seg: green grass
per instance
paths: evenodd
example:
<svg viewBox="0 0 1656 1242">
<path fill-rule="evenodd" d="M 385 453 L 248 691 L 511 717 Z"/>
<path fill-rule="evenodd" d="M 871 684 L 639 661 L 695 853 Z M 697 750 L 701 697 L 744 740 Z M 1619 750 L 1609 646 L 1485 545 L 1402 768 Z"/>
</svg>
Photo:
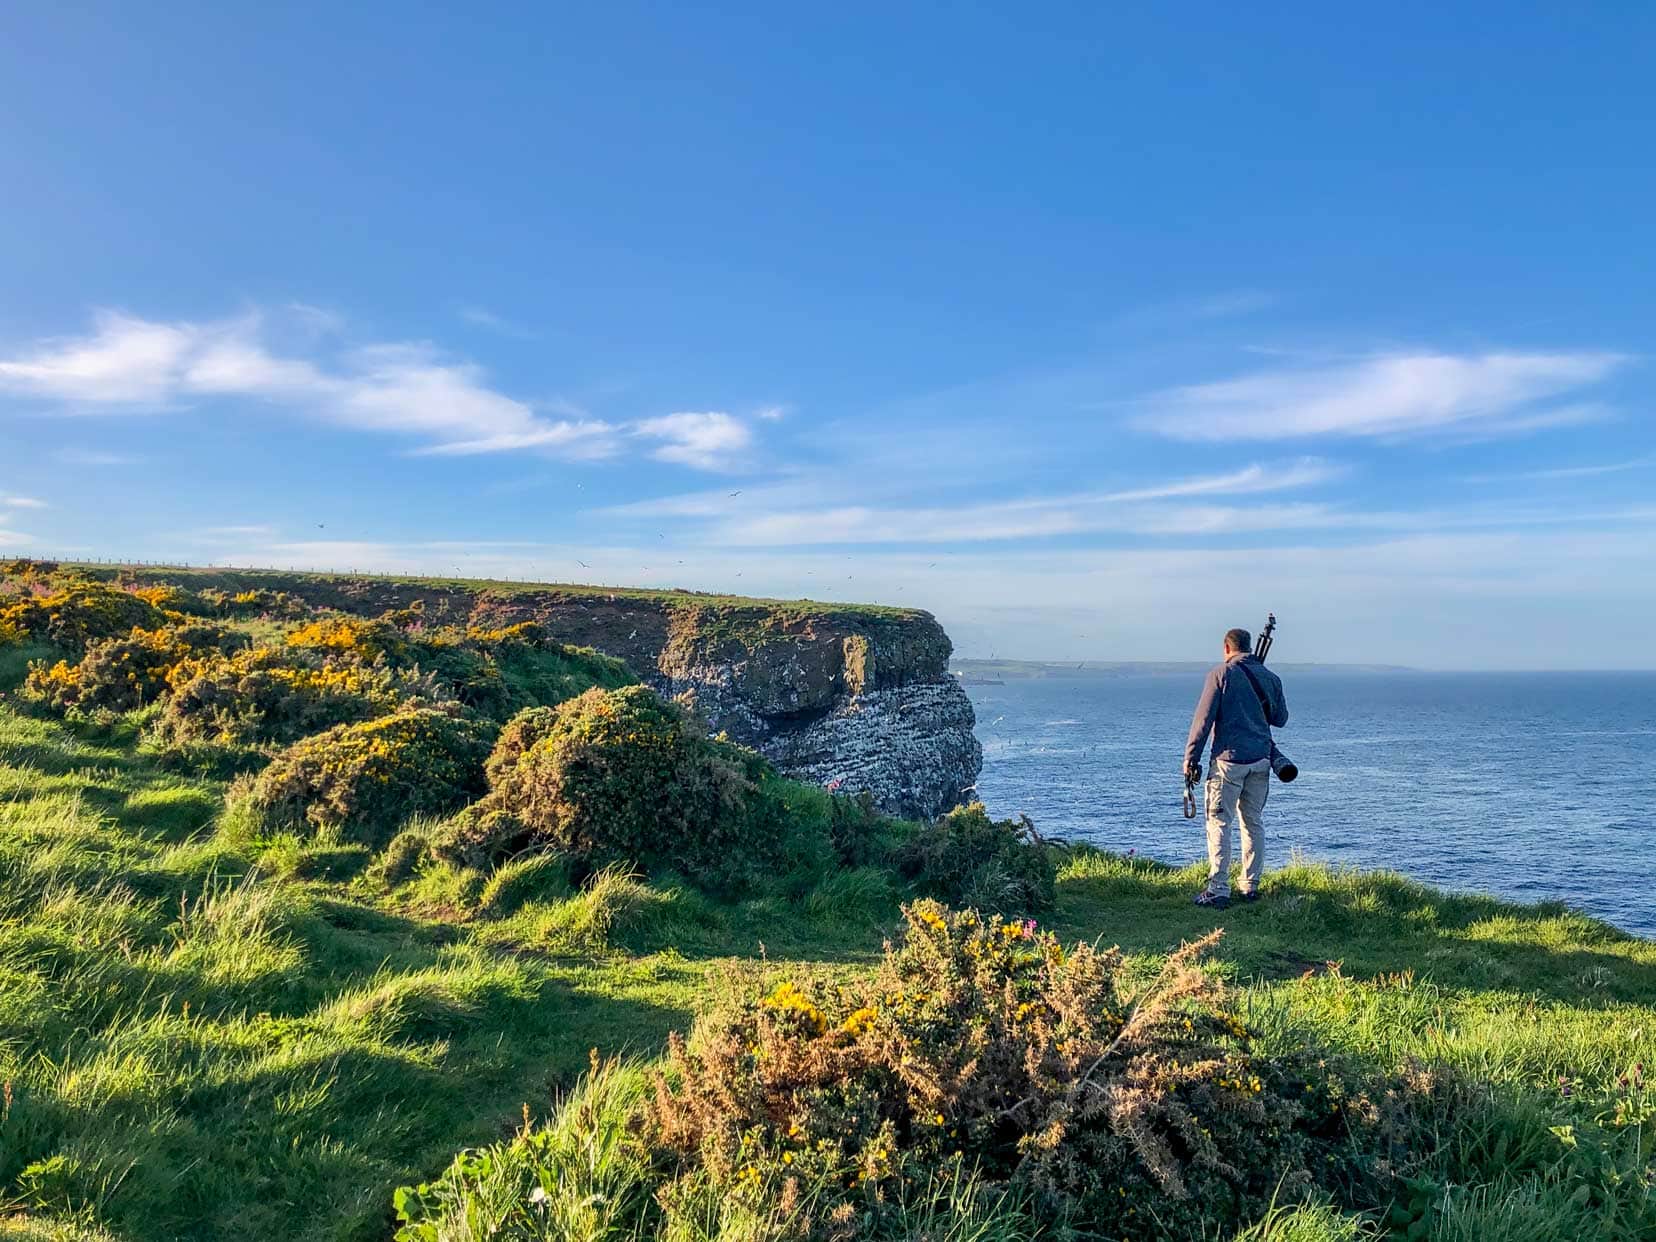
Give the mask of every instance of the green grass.
<svg viewBox="0 0 1656 1242">
<path fill-rule="evenodd" d="M 174 584 L 193 590 L 217 589 L 231 592 L 263 589 L 288 592 L 308 599 L 321 590 L 333 590 L 355 584 L 396 584 L 455 594 L 488 594 L 498 596 L 543 595 L 578 601 L 628 601 L 677 607 L 695 607 L 715 612 L 754 611 L 791 617 L 847 616 L 873 622 L 914 619 L 925 615 L 921 610 L 884 605 L 829 602 L 804 599 L 787 600 L 708 593 L 679 589 L 612 587 L 581 584 L 416 575 L 364 574 L 248 568 L 226 569 L 177 566 L 117 566 L 102 564 L 62 562 L 61 566 L 98 579 L 112 580 L 118 576 L 146 585 Z"/>
<path fill-rule="evenodd" d="M 288 840 L 233 846 L 214 833 L 224 788 L 168 773 L 126 744 L 98 743 L 0 706 L 0 1206 L 12 1210 L 0 1238 L 237 1239 L 387 1238 L 395 1186 L 434 1179 L 460 1149 L 506 1140 L 525 1116 L 546 1121 L 598 1053 L 647 1060 L 718 991 L 761 977 L 842 976 L 871 964 L 898 922 L 890 874 L 872 868 L 788 881 L 734 903 L 713 900 L 690 885 L 610 873 L 577 890 L 557 865 L 528 856 L 487 877 L 396 856 L 321 850 Z M 1656 947 L 1565 909 L 1443 895 L 1397 877 L 1292 865 L 1267 877 L 1264 903 L 1227 912 L 1219 966 L 1242 990 L 1250 1021 L 1285 1048 L 1313 1040 L 1385 1068 L 1423 1060 L 1458 1066 L 1492 1086 L 1488 1101 L 1456 1125 L 1429 1235 L 1440 1240 L 1642 1236 L 1616 1217 L 1636 1196 L 1586 1156 L 1603 1116 L 1644 1106 L 1616 1083 L 1636 1062 L 1656 1067 Z M 1078 853 L 1063 870 L 1052 924 L 1065 936 L 1121 944 L 1147 973 L 1169 947 L 1208 929 L 1215 918 L 1188 904 L 1198 874 L 1095 853 Z M 1321 1208 L 1287 1206 L 1245 1236 L 1289 1242 L 1366 1237 L 1368 1226 Z M 989 1224 L 935 1236 L 1022 1238 L 1020 1223 L 967 1186 L 958 1197 Z M 565 1110 L 559 1161 L 587 1160 L 602 1133 Z M 600 1165 L 588 1179 L 625 1175 L 622 1165 Z"/>
</svg>

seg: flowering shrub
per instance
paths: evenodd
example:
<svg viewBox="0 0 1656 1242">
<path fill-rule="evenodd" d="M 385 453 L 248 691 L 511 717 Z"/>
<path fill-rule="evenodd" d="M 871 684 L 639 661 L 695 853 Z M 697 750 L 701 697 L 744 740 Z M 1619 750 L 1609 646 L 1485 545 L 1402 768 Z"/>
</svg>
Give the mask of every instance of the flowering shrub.
<svg viewBox="0 0 1656 1242">
<path fill-rule="evenodd" d="M 894 851 L 892 860 L 898 870 L 926 894 L 946 902 L 1005 912 L 1032 911 L 1050 908 L 1056 899 L 1056 867 L 1052 849 L 1039 839 L 1026 816 L 1016 821 L 992 821 L 981 802 L 957 808 L 919 831 Z"/>
<path fill-rule="evenodd" d="M 49 666 L 42 662 L 32 666 L 22 694 L 60 711 L 72 708 L 123 711 L 139 708 L 172 689 L 194 659 L 210 653 L 221 655 L 247 646 L 248 637 L 210 624 L 167 625 L 153 630 L 133 629 L 127 637 L 92 640 L 83 658 L 73 665 L 61 660 Z"/>
<path fill-rule="evenodd" d="M 1259 1057 L 1223 989 L 1196 965 L 1219 933 L 1179 949 L 1152 985 L 1135 991 L 1126 981 L 1122 953 L 1081 944 L 1068 949 L 1030 922 L 986 918 L 923 901 L 905 908 L 907 935 L 869 982 L 815 993 L 786 980 L 762 999 L 729 1006 L 701 1022 L 690 1044 L 675 1034 L 670 1043 L 671 1075 L 660 1075 L 643 1125 L 647 1140 L 670 1160 L 672 1180 L 657 1196 L 669 1208 L 688 1195 L 735 1196 L 758 1203 L 796 1201 L 796 1236 L 851 1238 L 873 1233 L 882 1214 L 950 1167 L 966 1166 L 1025 1197 L 1039 1217 L 1108 1238 L 1204 1237 L 1265 1213 L 1275 1196 L 1284 1201 L 1382 1173 L 1353 1137 L 1376 1128 L 1377 1108 L 1321 1064 Z"/>
<path fill-rule="evenodd" d="M 455 820 L 435 848 L 444 856 L 477 864 L 530 843 L 544 844 L 594 866 L 613 859 L 644 867 L 669 866 L 693 875 L 731 866 L 753 851 L 768 800 L 760 784 L 769 769 L 751 752 L 709 738 L 677 707 L 639 685 L 615 691 L 591 690 L 549 711 L 533 709 L 508 724 L 488 764 L 491 793 Z"/>
<path fill-rule="evenodd" d="M 165 613 L 189 616 L 205 617 L 213 615 L 214 610 L 211 604 L 196 593 L 175 585 L 167 584 L 132 588 L 131 594 L 151 604 Z"/>
<path fill-rule="evenodd" d="M 33 638 L 56 645 L 79 657 L 91 641 L 126 635 L 135 628 L 157 629 L 168 620 L 154 604 L 133 594 L 96 582 L 77 581 L 49 593 L 25 597 L 0 607 L 0 628 L 11 634 L 20 631 Z"/>
<path fill-rule="evenodd" d="M 171 675 L 173 692 L 156 726 L 157 735 L 167 742 L 208 741 L 235 744 L 289 742 L 330 727 L 385 716 L 408 706 L 441 704 L 451 697 L 433 676 L 344 657 L 326 657 L 313 650 L 259 647 L 226 656 L 202 658 L 178 666 Z"/>
<path fill-rule="evenodd" d="M 483 790 L 482 763 L 488 749 L 488 731 L 473 719 L 425 708 L 403 711 L 375 720 L 339 726 L 297 742 L 275 758 L 240 794 L 266 830 L 293 831 L 331 841 L 356 841 L 371 845 L 383 844 L 408 819 L 421 814 L 442 815 Z"/>
<path fill-rule="evenodd" d="M 519 712 L 506 724 L 496 738 L 490 754 L 485 764 L 485 774 L 491 789 L 499 787 L 510 778 L 520 760 L 533 746 L 553 733 L 558 719 L 556 708 L 548 707 L 533 707 Z"/>
<path fill-rule="evenodd" d="M 336 655 L 343 654 L 370 661 L 383 657 L 393 662 L 405 661 L 410 654 L 408 642 L 396 626 L 382 619 L 374 620 L 348 616 L 327 616 L 299 627 L 287 634 L 286 641 L 289 646 Z"/>
<path fill-rule="evenodd" d="M 208 587 L 199 594 L 203 602 L 211 608 L 214 614 L 222 617 L 246 619 L 260 617 L 280 619 L 298 619 L 309 615 L 312 611 L 310 605 L 298 597 L 285 592 L 264 590 L 253 590 L 231 593 Z"/>
</svg>

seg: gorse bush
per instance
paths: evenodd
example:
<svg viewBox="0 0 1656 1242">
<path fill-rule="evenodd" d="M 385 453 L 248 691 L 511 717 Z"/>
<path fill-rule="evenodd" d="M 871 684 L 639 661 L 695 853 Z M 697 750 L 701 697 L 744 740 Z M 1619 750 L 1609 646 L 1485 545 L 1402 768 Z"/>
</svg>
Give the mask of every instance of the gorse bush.
<svg viewBox="0 0 1656 1242">
<path fill-rule="evenodd" d="M 327 656 L 315 650 L 257 647 L 226 656 L 206 657 L 180 665 L 172 677 L 173 691 L 156 725 L 157 736 L 167 742 L 211 741 L 235 744 L 288 743 L 336 725 L 373 719 L 412 706 L 436 706 L 453 700 L 450 691 L 433 675 L 344 656 Z"/>
<path fill-rule="evenodd" d="M 78 663 L 36 664 L 24 686 L 25 696 L 58 710 L 79 709 L 131 710 L 153 702 L 191 674 L 190 662 L 208 655 L 225 655 L 249 646 L 248 636 L 206 623 L 187 623 L 150 630 L 134 629 L 124 637 L 92 640 Z"/>
<path fill-rule="evenodd" d="M 382 658 L 401 663 L 411 657 L 408 641 L 397 627 L 384 619 L 370 619 L 341 615 L 331 615 L 312 621 L 289 632 L 285 639 L 287 646 L 333 654 L 343 654 L 369 661 Z"/>
<path fill-rule="evenodd" d="M 129 588 L 131 594 L 151 604 L 164 612 L 207 619 L 217 614 L 211 602 L 194 592 L 173 584 L 156 585 Z"/>
<path fill-rule="evenodd" d="M 1056 852 L 1037 837 L 1029 819 L 992 821 L 981 802 L 957 808 L 919 831 L 897 848 L 891 858 L 900 873 L 925 894 L 944 902 L 1007 913 L 1044 910 L 1053 906 L 1056 890 Z"/>
<path fill-rule="evenodd" d="M 691 1039 L 670 1038 L 667 1064 L 644 1094 L 633 1072 L 603 1065 L 550 1125 L 483 1152 L 466 1153 L 437 1181 L 399 1192 L 400 1239 L 516 1237 L 799 1239 L 839 1242 L 925 1238 L 1218 1238 L 1309 1197 L 1382 1202 L 1395 1181 L 1389 1160 L 1420 1137 L 1413 1119 L 1438 1086 L 1427 1076 L 1360 1086 L 1311 1056 L 1261 1056 L 1228 993 L 1196 964 L 1218 934 L 1180 948 L 1147 986 L 1130 985 L 1121 952 L 1063 945 L 1027 922 L 986 918 L 923 900 L 905 909 L 907 935 L 872 976 L 852 985 L 814 987 L 786 979 L 757 998 L 727 1000 L 699 1022 Z M 603 1169 L 569 1163 L 577 1135 L 604 1142 Z"/>
<path fill-rule="evenodd" d="M 758 846 L 770 800 L 761 785 L 770 770 L 754 753 L 710 738 L 675 704 L 668 703 L 643 686 L 612 691 L 592 689 L 549 712 L 533 710 L 506 727 L 488 764 L 490 793 L 453 822 L 437 848 L 445 857 L 478 864 L 532 844 L 550 847 L 589 867 L 617 860 L 647 868 L 670 867 L 694 874 L 745 860 Z"/>
<path fill-rule="evenodd" d="M 168 617 L 152 603 L 129 592 L 97 582 L 73 581 L 57 589 L 0 605 L 0 629 L 51 644 L 78 658 L 94 640 L 127 635 L 135 628 L 156 629 L 166 624 Z"/>
<path fill-rule="evenodd" d="M 1127 984 L 1121 952 L 1062 945 L 1027 922 L 1004 921 L 921 901 L 905 909 L 907 936 L 868 984 L 814 993 L 785 981 L 763 998 L 710 1014 L 689 1043 L 675 1036 L 670 1045 L 671 1075 L 660 1076 L 645 1125 L 652 1144 L 676 1157 L 676 1177 L 758 1203 L 814 1191 L 794 1236 L 849 1238 L 946 1167 L 964 1165 L 1026 1197 L 1039 1216 L 1091 1235 L 1144 1238 L 1203 1236 L 1266 1212 L 1274 1198 L 1383 1181 L 1402 1102 L 1394 1086 L 1372 1097 L 1344 1081 L 1323 1061 L 1258 1057 L 1224 990 L 1195 963 L 1218 933 L 1174 952 L 1156 981 L 1137 992 Z M 669 1183 L 660 1196 L 670 1204 L 678 1191 Z"/>
<path fill-rule="evenodd" d="M 264 590 L 227 592 L 211 587 L 200 592 L 200 599 L 218 617 L 243 619 L 264 618 L 293 620 L 310 615 L 313 610 L 305 601 L 287 592 Z"/>
<path fill-rule="evenodd" d="M 416 709 L 353 725 L 341 725 L 293 744 L 238 791 L 238 801 L 253 813 L 264 832 L 298 832 L 331 841 L 348 840 L 378 847 L 406 821 L 417 815 L 443 814 L 481 792 L 489 730 L 474 719 L 430 709 Z"/>
</svg>

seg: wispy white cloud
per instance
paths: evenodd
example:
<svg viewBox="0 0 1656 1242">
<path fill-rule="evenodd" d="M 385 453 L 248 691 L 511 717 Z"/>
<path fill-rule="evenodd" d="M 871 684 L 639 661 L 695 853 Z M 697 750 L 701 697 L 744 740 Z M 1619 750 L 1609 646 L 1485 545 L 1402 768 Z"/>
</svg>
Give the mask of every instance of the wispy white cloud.
<svg viewBox="0 0 1656 1242">
<path fill-rule="evenodd" d="M 604 508 L 602 516 L 626 519 L 689 519 L 697 522 L 706 541 L 723 546 L 755 546 L 1000 541 L 1105 532 L 1149 534 L 1207 532 L 1243 525 L 1282 529 L 1331 522 L 1331 510 L 1321 505 L 1251 506 L 1245 513 L 1233 507 L 1159 503 L 1201 497 L 1237 496 L 1301 490 L 1344 477 L 1345 466 L 1313 457 L 1284 462 L 1252 464 L 1234 471 L 1173 479 L 1126 490 L 1027 496 L 1001 501 L 922 506 L 864 501 L 846 504 L 846 479 L 822 487 L 819 480 L 789 478 L 733 496 L 726 491 L 703 491 Z"/>
<path fill-rule="evenodd" d="M 207 541 L 274 536 L 277 529 L 267 524 L 250 523 L 208 526 L 189 532 L 187 537 L 199 541 Z"/>
<path fill-rule="evenodd" d="M 1258 289 L 1239 289 L 1210 295 L 1192 300 L 1184 304 L 1192 316 L 1198 318 L 1218 318 L 1250 314 L 1274 306 L 1278 300 L 1274 294 Z"/>
<path fill-rule="evenodd" d="M 63 464 L 80 467 L 108 467 L 137 464 L 143 460 L 141 456 L 74 447 L 65 447 L 55 451 L 52 456 Z"/>
<path fill-rule="evenodd" d="M 592 459 L 619 453 L 629 436 L 658 441 L 654 456 L 705 470 L 728 469 L 752 443 L 747 423 L 725 413 L 681 413 L 624 424 L 524 402 L 493 387 L 480 366 L 448 357 L 427 342 L 400 342 L 337 350 L 327 357 L 284 354 L 272 347 L 266 318 L 255 313 L 220 322 L 155 322 L 108 310 L 95 315 L 93 331 L 84 337 L 46 341 L 15 357 L 0 359 L 0 390 L 50 400 L 60 414 L 155 412 L 212 396 L 253 399 L 358 430 L 400 434 L 427 441 L 415 451 L 450 456 L 530 450 L 570 459 Z M 113 454 L 96 459 L 113 465 Z"/>
<path fill-rule="evenodd" d="M 1317 458 L 1302 458 L 1296 461 L 1267 465 L 1256 463 L 1228 473 L 1198 477 L 1109 494 L 1096 499 L 1120 502 L 1213 494 L 1234 495 L 1300 489 L 1324 483 L 1346 476 L 1350 470 L 1343 465 Z"/>
<path fill-rule="evenodd" d="M 202 325 L 155 323 L 108 311 L 95 315 L 95 332 L 89 337 L 50 340 L 22 357 L 0 360 L 0 387 L 34 396 L 94 405 L 153 405 L 172 399 L 178 392 L 181 370 L 191 354 L 201 346 Z"/>
<path fill-rule="evenodd" d="M 752 431 L 744 422 L 725 412 L 679 412 L 639 422 L 634 428 L 636 435 L 661 442 L 651 453 L 659 460 L 677 462 L 710 471 L 730 470 L 741 464 L 752 445 Z"/>
<path fill-rule="evenodd" d="M 1595 408 L 1574 400 L 1562 410 L 1543 407 L 1605 378 L 1626 362 L 1626 356 L 1609 352 L 1509 353 L 1462 355 L 1435 353 L 1390 354 L 1312 369 L 1275 369 L 1217 382 L 1174 388 L 1147 398 L 1132 421 L 1138 428 L 1185 440 L 1279 439 L 1316 436 L 1400 437 L 1446 432 L 1515 433 L 1582 420 Z"/>
<path fill-rule="evenodd" d="M 476 326 L 484 328 L 499 335 L 517 339 L 532 339 L 536 334 L 526 327 L 481 306 L 475 305 L 466 305 L 459 308 L 458 313 L 461 319 Z"/>
<path fill-rule="evenodd" d="M 36 498 L 8 493 L 0 491 L 0 507 L 15 509 L 43 509 L 49 506 L 45 502 Z"/>
<path fill-rule="evenodd" d="M 1568 479 L 1592 477 L 1650 468 L 1656 465 L 1656 457 L 1648 455 L 1622 461 L 1497 473 L 1478 474 L 1462 476 L 1462 481 L 1469 483 L 1499 483 L 1515 481 Z"/>
</svg>

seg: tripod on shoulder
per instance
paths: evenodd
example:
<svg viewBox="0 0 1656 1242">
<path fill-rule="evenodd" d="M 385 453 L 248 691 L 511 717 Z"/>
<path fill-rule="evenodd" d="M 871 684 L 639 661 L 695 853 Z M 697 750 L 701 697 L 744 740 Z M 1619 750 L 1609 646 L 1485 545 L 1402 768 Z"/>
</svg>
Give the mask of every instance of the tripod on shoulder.
<svg viewBox="0 0 1656 1242">
<path fill-rule="evenodd" d="M 1197 763 L 1186 770 L 1183 794 L 1183 816 L 1188 820 L 1198 817 L 1195 789 L 1201 778 L 1200 767 Z M 1269 754 L 1270 768 L 1282 783 L 1289 783 L 1295 780 L 1298 774 L 1297 766 L 1278 750 L 1273 738 Z M 1274 643 L 1274 632 L 1277 623 L 1274 613 L 1268 613 L 1266 623 L 1255 642 L 1253 654 L 1260 662 L 1264 662 Z M 1260 695 L 1261 706 L 1269 718 L 1269 708 L 1255 679 L 1249 676 L 1256 693 Z"/>
</svg>

